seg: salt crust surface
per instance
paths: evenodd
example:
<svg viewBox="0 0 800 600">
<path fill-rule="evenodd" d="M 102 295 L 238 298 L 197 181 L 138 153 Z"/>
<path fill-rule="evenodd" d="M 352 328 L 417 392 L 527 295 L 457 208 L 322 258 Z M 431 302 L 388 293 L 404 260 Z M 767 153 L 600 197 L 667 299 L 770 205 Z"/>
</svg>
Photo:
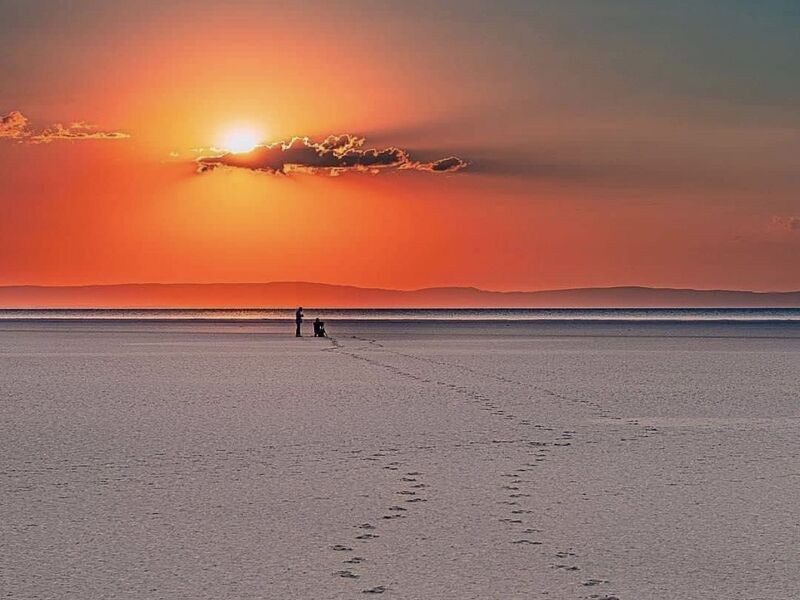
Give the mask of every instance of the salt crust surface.
<svg viewBox="0 0 800 600">
<path fill-rule="evenodd" d="M 277 325 L 3 324 L 0 337 L 0 597 L 32 599 L 149 598 L 309 598 L 491 599 L 496 598 L 744 599 L 785 600 L 800 598 L 798 565 L 800 474 L 800 325 L 435 324 L 332 323 L 333 340 L 296 339 Z"/>
</svg>

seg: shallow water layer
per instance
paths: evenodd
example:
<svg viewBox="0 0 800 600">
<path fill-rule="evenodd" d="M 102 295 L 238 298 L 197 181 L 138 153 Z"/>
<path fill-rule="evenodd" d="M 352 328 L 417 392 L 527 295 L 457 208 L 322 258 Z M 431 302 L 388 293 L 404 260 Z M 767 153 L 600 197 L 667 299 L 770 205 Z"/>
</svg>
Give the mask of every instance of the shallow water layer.
<svg viewBox="0 0 800 600">
<path fill-rule="evenodd" d="M 537 322 L 386 322 L 331 319 L 332 339 L 294 338 L 288 323 L 29 322 L 0 323 L 0 587 L 7 598 L 354 598 L 378 595 L 388 598 L 743 598 L 780 600 L 800 597 L 800 577 L 796 571 L 800 438 L 800 324 L 771 322 L 589 323 Z"/>
</svg>

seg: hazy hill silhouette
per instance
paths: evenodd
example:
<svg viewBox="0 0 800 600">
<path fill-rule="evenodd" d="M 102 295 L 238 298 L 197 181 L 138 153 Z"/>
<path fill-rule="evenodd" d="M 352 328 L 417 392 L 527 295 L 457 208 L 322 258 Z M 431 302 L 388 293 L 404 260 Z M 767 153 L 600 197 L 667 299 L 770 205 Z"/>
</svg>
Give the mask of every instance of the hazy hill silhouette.
<svg viewBox="0 0 800 600">
<path fill-rule="evenodd" d="M 532 308 L 577 307 L 800 307 L 800 292 L 763 292 L 632 287 L 588 288 L 525 292 L 497 292 L 468 287 L 442 287 L 406 291 L 301 282 L 274 282 L 268 283 L 154 284 L 136 284 L 73 286 L 0 286 L 0 308 L 181 308 L 242 308 L 311 306 L 337 308 L 413 308 L 458 307 L 473 308 L 528 307 Z"/>
</svg>

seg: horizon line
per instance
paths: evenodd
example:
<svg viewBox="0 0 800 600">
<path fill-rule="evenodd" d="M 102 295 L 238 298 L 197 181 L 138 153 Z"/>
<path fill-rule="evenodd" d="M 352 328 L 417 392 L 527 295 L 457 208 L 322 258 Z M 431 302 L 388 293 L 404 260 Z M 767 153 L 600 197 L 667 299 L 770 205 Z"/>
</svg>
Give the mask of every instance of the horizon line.
<svg viewBox="0 0 800 600">
<path fill-rule="evenodd" d="M 360 290 L 380 291 L 402 293 L 412 293 L 428 291 L 449 290 L 473 291 L 494 294 L 526 294 L 589 291 L 634 290 L 695 292 L 706 293 L 789 294 L 800 293 L 800 288 L 784 290 L 759 290 L 747 289 L 652 286 L 635 284 L 623 285 L 572 287 L 564 288 L 545 288 L 530 290 L 517 289 L 507 290 L 486 289 L 472 285 L 450 285 L 432 286 L 408 289 L 354 285 L 348 284 L 293 280 L 277 280 L 261 282 L 252 281 L 238 282 L 137 282 L 111 283 L 59 284 L 0 284 L 0 289 L 18 288 L 61 289 L 157 286 L 225 286 L 304 285 L 345 288 Z"/>
</svg>

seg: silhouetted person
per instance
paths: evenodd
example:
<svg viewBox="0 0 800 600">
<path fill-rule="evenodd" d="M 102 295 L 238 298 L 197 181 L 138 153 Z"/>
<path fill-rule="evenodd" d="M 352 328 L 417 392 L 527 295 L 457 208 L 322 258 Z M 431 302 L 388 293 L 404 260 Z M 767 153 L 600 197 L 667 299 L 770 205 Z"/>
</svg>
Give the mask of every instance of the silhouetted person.
<svg viewBox="0 0 800 600">
<path fill-rule="evenodd" d="M 313 321 L 314 337 L 326 337 L 325 326 L 324 322 L 322 322 L 318 317 Z"/>
<path fill-rule="evenodd" d="M 303 316 L 302 307 L 298 307 L 295 317 L 296 327 L 296 337 L 301 337 L 301 324 L 303 320 Z"/>
</svg>

